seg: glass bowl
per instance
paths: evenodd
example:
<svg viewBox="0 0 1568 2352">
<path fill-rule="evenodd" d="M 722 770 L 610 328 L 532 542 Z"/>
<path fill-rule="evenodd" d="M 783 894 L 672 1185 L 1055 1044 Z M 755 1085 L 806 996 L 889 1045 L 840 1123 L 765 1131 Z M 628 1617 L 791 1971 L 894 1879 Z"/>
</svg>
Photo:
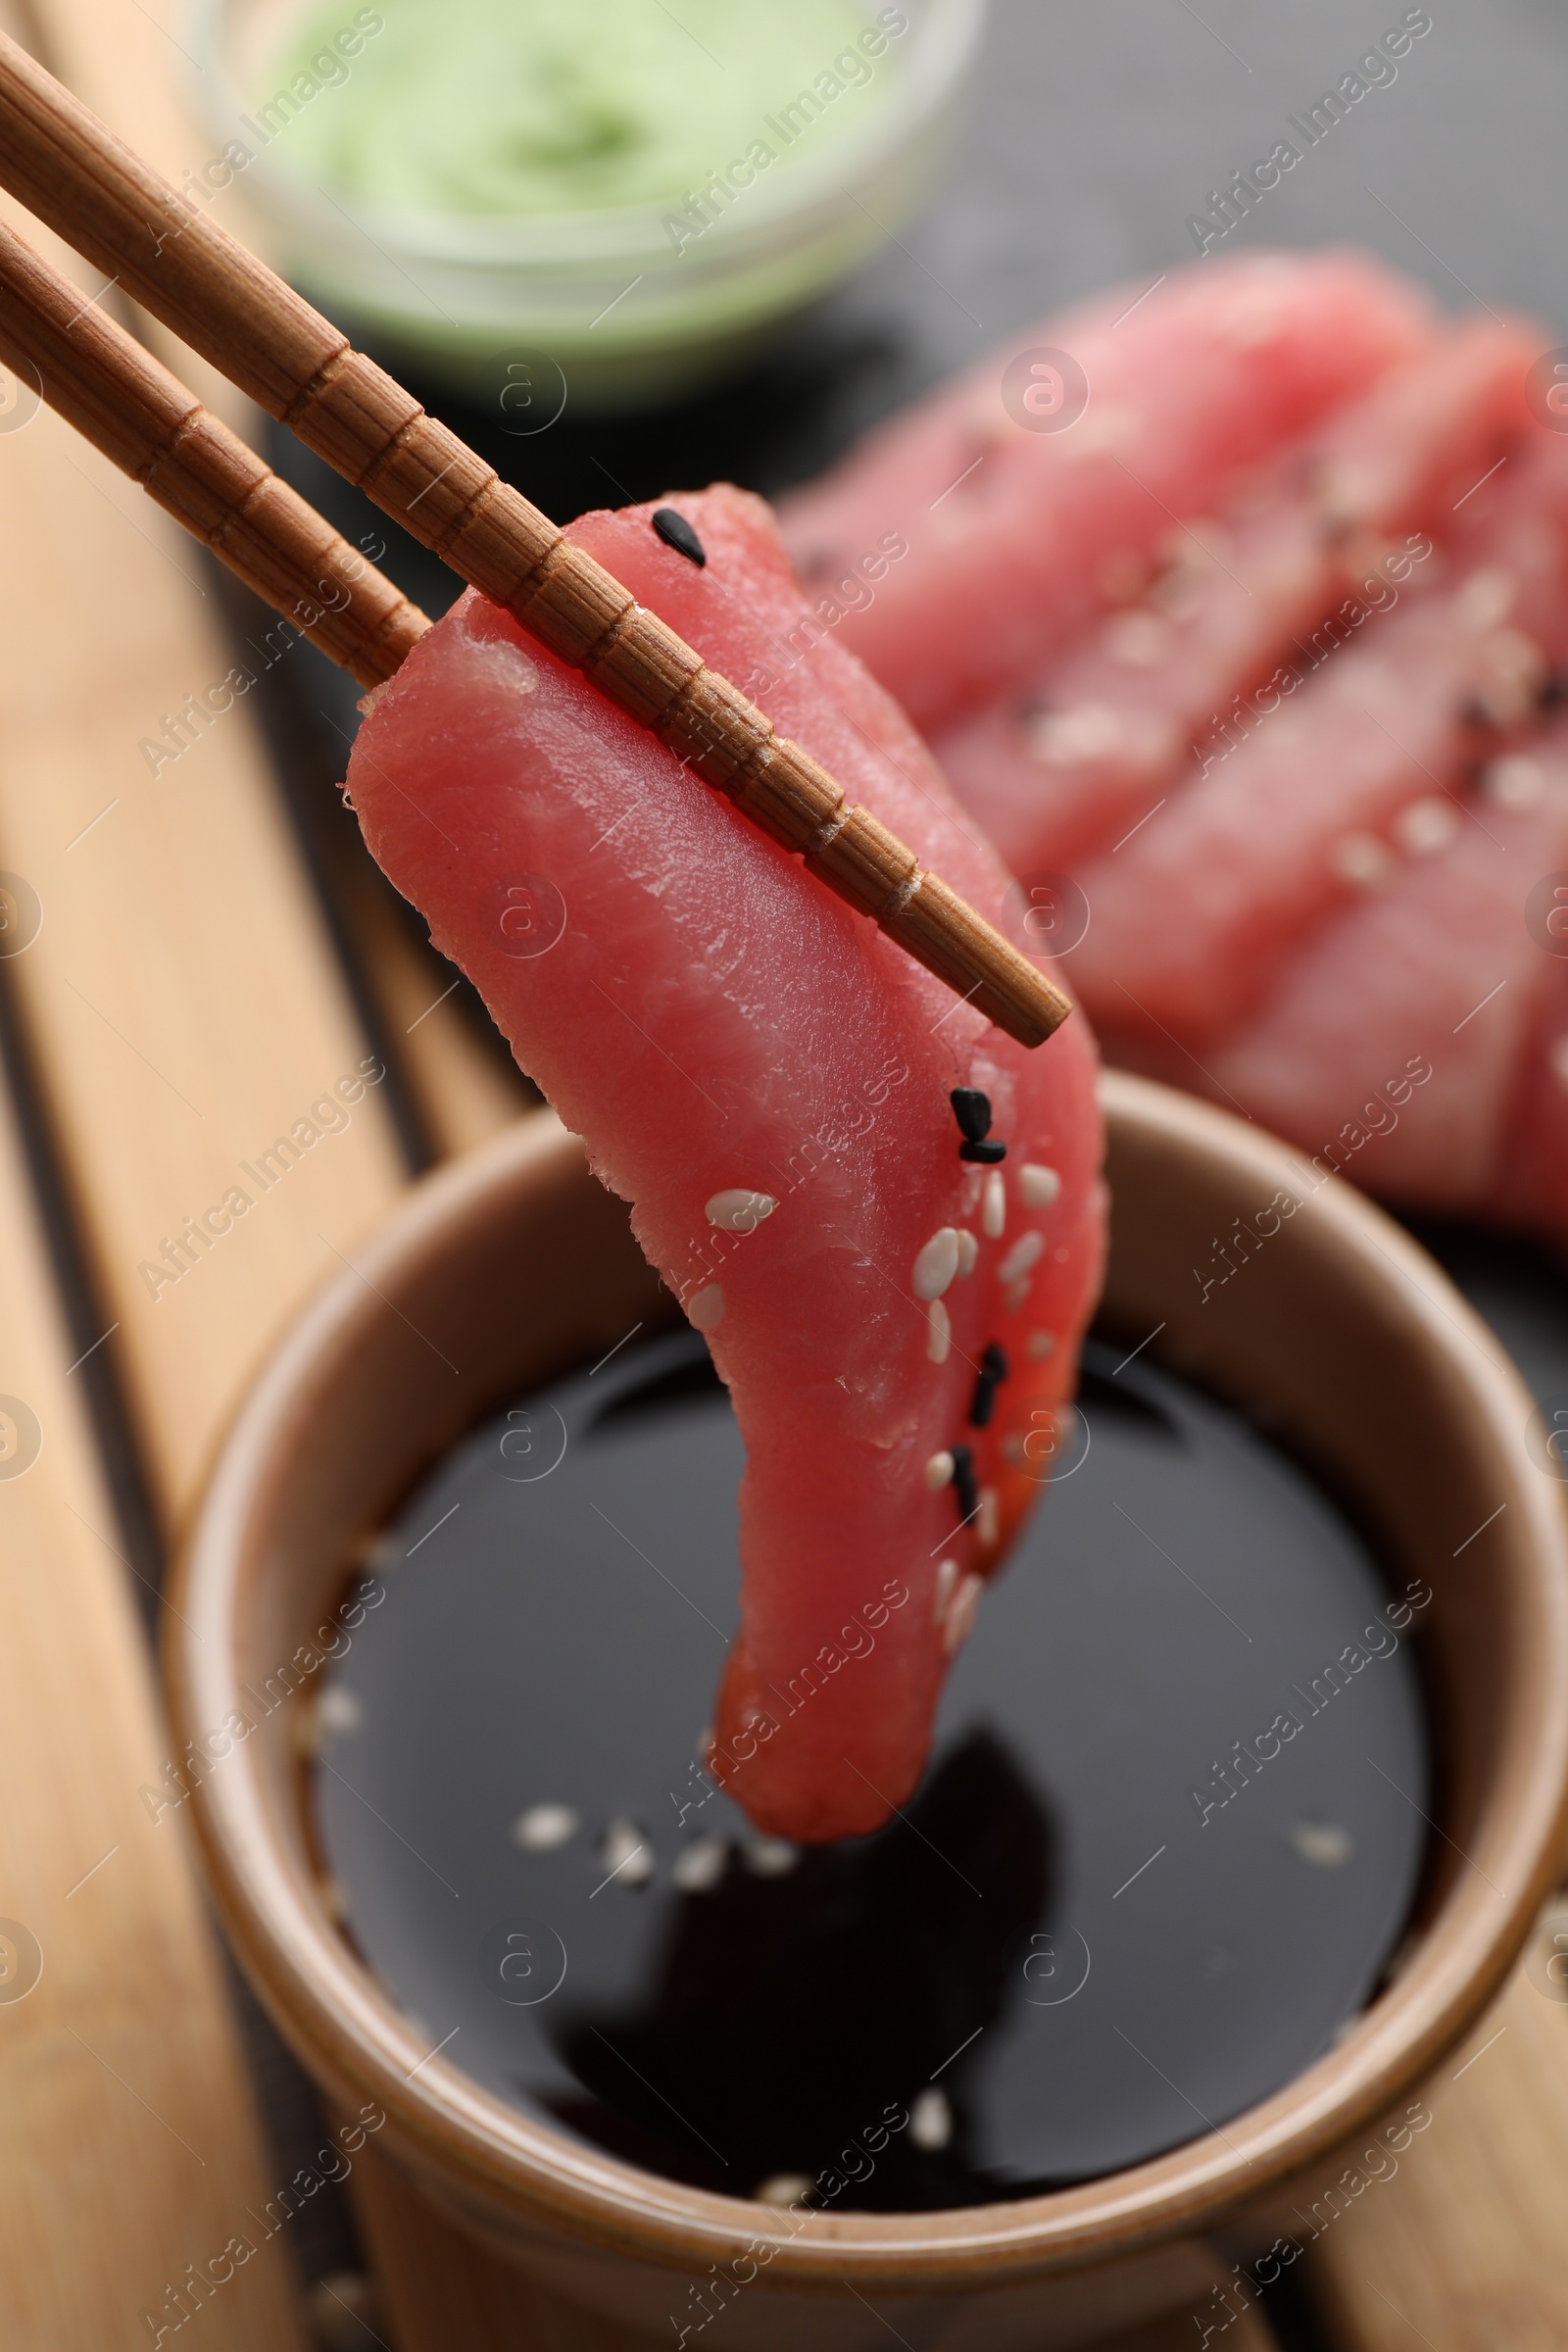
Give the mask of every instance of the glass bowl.
<svg viewBox="0 0 1568 2352">
<path fill-rule="evenodd" d="M 330 312 L 413 353 L 450 384 L 490 398 L 514 369 L 518 407 L 622 409 L 672 397 L 733 363 L 891 238 L 939 179 L 985 20 L 985 0 L 902 0 L 896 9 L 865 9 L 867 34 L 882 39 L 863 93 L 877 99 L 835 122 L 829 137 L 746 179 L 746 157 L 712 156 L 708 220 L 688 208 L 689 189 L 638 204 L 510 214 L 402 209 L 319 180 L 290 135 L 306 109 L 332 106 L 385 24 L 379 10 L 344 8 L 318 89 L 307 97 L 277 80 L 292 31 L 324 20 L 299 0 L 197 0 L 190 38 L 195 101 L 215 144 L 199 192 L 220 209 L 223 189 L 234 187 L 269 229 L 272 259 Z M 819 126 L 799 104 L 804 93 L 785 92 L 756 126 L 759 139 L 808 137 Z"/>
</svg>

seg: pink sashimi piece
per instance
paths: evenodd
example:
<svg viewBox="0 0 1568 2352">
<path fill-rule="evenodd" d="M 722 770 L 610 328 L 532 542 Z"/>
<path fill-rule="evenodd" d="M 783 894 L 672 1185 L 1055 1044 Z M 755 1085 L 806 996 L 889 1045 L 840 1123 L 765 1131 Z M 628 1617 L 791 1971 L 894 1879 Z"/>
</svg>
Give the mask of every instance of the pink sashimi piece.
<svg viewBox="0 0 1568 2352">
<path fill-rule="evenodd" d="M 1533 993 L 1533 1016 L 1513 1072 L 1511 1097 L 1503 1115 L 1488 1193 L 1481 1206 L 1497 1220 L 1550 1236 L 1561 1250 L 1568 1250 L 1568 839 L 1561 833 L 1554 842 L 1543 841 L 1528 871 L 1517 878 L 1515 896 L 1528 889 L 1522 911 L 1541 968 Z M 1531 745 L 1511 772 L 1516 779 L 1538 769 L 1554 795 L 1568 795 L 1568 748 L 1559 731 L 1554 740 Z"/>
<path fill-rule="evenodd" d="M 1303 1147 L 1323 1175 L 1336 1170 L 1407 1205 L 1446 1210 L 1474 1208 L 1496 1184 L 1517 1071 L 1558 969 L 1526 928 L 1525 897 L 1539 875 L 1568 867 L 1568 739 L 1559 729 L 1553 742 L 1532 748 L 1541 798 L 1531 808 L 1512 808 L 1482 791 L 1446 847 L 1410 860 L 1384 886 L 1323 928 L 1292 964 L 1266 1007 L 1233 1038 L 1203 1054 L 1208 1091 L 1243 1102 L 1251 1115 Z M 1559 1218 L 1568 1200 L 1568 1160 L 1555 1179 Z M 1528 771 L 1517 754 L 1503 768 L 1513 780 Z"/>
<path fill-rule="evenodd" d="M 1553 1239 L 1559 1250 L 1568 1250 L 1568 964 L 1557 962 L 1539 998 L 1534 1026 L 1521 1054 L 1490 1190 L 1477 1206 L 1490 1217 Z"/>
<path fill-rule="evenodd" d="M 1444 805 L 1469 760 L 1535 717 L 1551 669 L 1568 658 L 1568 540 L 1546 509 L 1568 491 L 1568 452 L 1555 444 L 1510 459 L 1514 477 L 1479 531 L 1448 556 L 1448 585 L 1399 612 L 1345 627 L 1346 642 L 1232 754 L 1111 853 L 1081 866 L 1076 877 L 1093 910 L 1089 933 L 1072 959 L 1071 979 L 1083 1001 L 1115 1028 L 1175 1033 L 1189 1048 L 1232 1030 L 1261 1004 L 1297 951 L 1320 924 L 1353 902 L 1402 824 L 1428 825 L 1412 804 Z"/>
<path fill-rule="evenodd" d="M 820 620 L 837 629 L 923 728 L 952 723 L 997 693 L 1028 683 L 1051 654 L 1140 582 L 1176 517 L 1207 513 L 1221 489 L 1427 343 L 1430 308 L 1406 282 L 1353 252 L 1308 256 L 1250 255 L 1199 263 L 1150 289 L 1124 288 L 1041 323 L 875 433 L 832 472 L 787 502 L 784 530 Z M 1032 351 L 1063 352 L 1087 388 L 1087 405 L 1063 430 L 1040 430 L 1024 401 Z M 1069 385 L 1060 416 L 1077 406 Z"/>
<path fill-rule="evenodd" d="M 1286 671 L 1304 675 L 1316 658 L 1312 633 L 1349 596 L 1384 613 L 1423 586 L 1419 566 L 1433 543 L 1416 526 L 1449 514 L 1525 426 L 1524 380 L 1544 335 L 1480 318 L 1450 327 L 1282 458 L 1233 506 L 1220 505 L 1218 519 L 1190 516 L 1166 538 L 1167 567 L 1144 594 L 1097 626 L 1082 644 L 1041 669 L 1027 693 L 1012 692 L 936 738 L 934 748 L 959 799 L 974 811 L 1015 872 L 1068 870 L 1205 773 L 1286 690 Z"/>
<path fill-rule="evenodd" d="M 870 1831 L 916 1783 L 949 1656 L 972 1614 L 974 1587 L 1036 1487 L 1024 1454 L 1038 1413 L 1070 1393 L 1078 1342 L 1098 1288 L 1104 1235 L 1093 1041 L 1077 1016 L 1034 1054 L 1015 1047 L 852 912 L 660 744 L 472 593 L 425 636 L 372 703 L 351 760 L 349 786 L 371 851 L 470 980 L 607 1184 L 630 1201 L 637 1240 L 709 1342 L 744 1434 L 741 1631 L 723 1677 L 709 1766 L 766 1831 L 808 1842 Z M 709 554 L 701 569 L 656 537 L 648 509 L 583 517 L 571 535 L 602 560 L 994 921 L 1002 915 L 1006 873 L 961 820 L 919 738 L 839 644 L 795 656 L 802 605 L 761 502 L 722 488 L 675 499 Z M 1008 1156 L 1001 1174 L 1005 1234 L 984 1232 L 985 1171 L 960 1161 L 951 1089 L 984 1091 Z M 926 1466 L 967 1436 L 993 1501 L 961 1530 L 952 1488 L 932 1488 Z M 983 1350 L 995 1341 L 1008 1352 L 993 1427 L 967 1423 Z M 950 1265 L 949 1228 L 973 1234 L 975 1265 L 930 1303 L 914 1294 Z M 737 1220 L 723 1195 L 765 1195 L 772 1209 Z"/>
</svg>

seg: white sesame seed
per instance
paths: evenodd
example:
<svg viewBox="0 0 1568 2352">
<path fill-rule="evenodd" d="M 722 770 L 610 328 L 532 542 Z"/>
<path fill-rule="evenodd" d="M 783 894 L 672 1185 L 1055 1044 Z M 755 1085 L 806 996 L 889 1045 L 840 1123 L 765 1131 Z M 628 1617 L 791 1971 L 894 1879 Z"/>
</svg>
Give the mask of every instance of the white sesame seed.
<svg viewBox="0 0 1568 2352">
<path fill-rule="evenodd" d="M 1055 1169 L 1040 1163 L 1025 1163 L 1016 1171 L 1020 1200 L 1027 1208 L 1043 1208 L 1052 1205 L 1061 1191 L 1061 1178 Z"/>
<path fill-rule="evenodd" d="M 1418 858 L 1436 854 L 1450 843 L 1458 829 L 1458 813 L 1446 800 L 1432 796 L 1425 796 L 1407 805 L 1395 821 L 1394 832 L 1399 847 L 1408 857 Z"/>
<path fill-rule="evenodd" d="M 711 1196 L 706 1203 L 705 1212 L 708 1221 L 717 1229 L 738 1233 L 750 1233 L 777 1207 L 776 1199 L 761 1191 L 735 1188 L 720 1191 Z"/>
<path fill-rule="evenodd" d="M 800 2174 L 780 2173 L 765 2179 L 753 2192 L 753 2200 L 768 2206 L 783 2208 L 791 2206 L 810 2192 L 813 2183 L 810 2178 Z"/>
<path fill-rule="evenodd" d="M 933 1592 L 932 1622 L 939 1626 L 947 1613 L 958 1581 L 958 1568 L 956 1560 L 949 1558 L 939 1562 Z"/>
<path fill-rule="evenodd" d="M 1018 1313 L 1026 1303 L 1033 1287 L 1033 1275 L 1026 1272 L 1004 1290 L 1004 1309 L 1009 1316 Z"/>
<path fill-rule="evenodd" d="M 965 1229 L 959 1229 L 957 1234 L 958 1248 L 957 1275 L 961 1279 L 967 1278 L 973 1271 L 977 1261 L 979 1245 L 973 1233 Z"/>
<path fill-rule="evenodd" d="M 553 1850 L 569 1841 L 580 1826 L 580 1818 L 576 1810 L 563 1803 L 542 1802 L 528 1808 L 514 1822 L 512 1834 L 514 1842 L 523 1850 L 541 1852 Z"/>
<path fill-rule="evenodd" d="M 957 1230 L 945 1225 L 935 1233 L 921 1249 L 914 1259 L 912 1281 L 915 1297 L 926 1301 L 941 1299 L 957 1273 L 960 1251 Z"/>
<path fill-rule="evenodd" d="M 1320 1868 L 1340 1868 L 1354 1858 L 1354 1841 L 1349 1832 L 1340 1825 L 1300 1822 L 1294 1825 L 1287 1833 L 1288 1841 L 1302 1860 Z"/>
<path fill-rule="evenodd" d="M 715 1837 L 699 1837 L 682 1847 L 672 1867 L 671 1876 L 676 1886 L 686 1892 L 707 1892 L 722 1878 L 728 1861 L 729 1849 L 727 1842 Z"/>
<path fill-rule="evenodd" d="M 909 2113 L 908 2131 L 911 2141 L 922 2150 L 933 2152 L 947 2146 L 953 2134 L 953 2117 L 947 2098 L 940 2088 L 933 2086 L 922 2091 L 912 2103 Z"/>
<path fill-rule="evenodd" d="M 796 1867 L 800 1859 L 800 1849 L 790 1841 L 776 1838 L 759 1837 L 747 1840 L 743 1848 L 746 1866 L 756 1877 L 774 1878 L 786 1875 Z"/>
<path fill-rule="evenodd" d="M 947 1612 L 943 1630 L 943 1646 L 948 1655 L 954 1655 L 966 1639 L 972 1629 L 981 1589 L 981 1579 L 971 1575 L 961 1581 Z"/>
<path fill-rule="evenodd" d="M 981 1223 L 984 1236 L 989 1239 L 1000 1239 L 1005 1230 L 1005 1190 L 1001 1168 L 993 1166 L 987 1173 L 985 1181 Z"/>
<path fill-rule="evenodd" d="M 1057 1342 L 1056 1335 L 1050 1330 L 1036 1329 L 1029 1334 L 1025 1346 L 1027 1354 L 1032 1360 L 1042 1361 L 1048 1359 L 1054 1351 Z"/>
<path fill-rule="evenodd" d="M 686 1310 L 689 1321 L 697 1330 L 706 1333 L 717 1328 L 725 1312 L 725 1300 L 722 1287 L 716 1283 L 703 1287 L 688 1300 Z"/>
<path fill-rule="evenodd" d="M 1020 1236 L 1002 1261 L 998 1269 L 998 1279 L 1004 1285 L 1010 1285 L 1032 1270 L 1043 1254 L 1045 1246 L 1044 1237 L 1038 1232 L 1030 1232 Z"/>
<path fill-rule="evenodd" d="M 951 1321 L 945 1304 L 939 1299 L 931 1302 L 928 1307 L 927 1353 L 930 1362 L 940 1365 L 947 1361 L 951 1347 Z"/>
<path fill-rule="evenodd" d="M 638 1887 L 647 1884 L 654 1872 L 654 1861 L 644 1837 L 635 1824 L 626 1819 L 617 1819 L 607 1828 L 600 1842 L 600 1856 L 603 1867 L 612 1876 L 616 1884 L 625 1887 Z"/>
<path fill-rule="evenodd" d="M 1393 870 L 1395 861 L 1387 845 L 1377 837 L 1365 832 L 1352 832 L 1340 837 L 1332 846 L 1329 854 L 1331 866 L 1341 880 L 1361 888 L 1374 888 L 1385 880 Z"/>
<path fill-rule="evenodd" d="M 364 1709 L 360 1698 L 344 1685 L 333 1683 L 321 1691 L 318 1706 L 320 1731 L 325 1734 L 347 1735 L 358 1731 L 364 1723 Z"/>
<path fill-rule="evenodd" d="M 1033 758 L 1048 764 L 1070 763 L 1103 758 L 1114 753 L 1122 744 L 1122 723 L 1114 710 L 1102 705 L 1086 705 L 1064 712 L 1041 712 L 1025 722 L 1024 735 L 1027 748 Z"/>
<path fill-rule="evenodd" d="M 1554 1076 L 1562 1086 L 1568 1089 L 1568 1035 L 1557 1037 L 1548 1050 L 1548 1060 Z"/>
<path fill-rule="evenodd" d="M 1476 572 L 1464 583 L 1457 600 L 1463 619 L 1472 629 L 1481 632 L 1491 628 L 1505 618 L 1514 604 L 1517 592 L 1517 582 L 1511 573 L 1499 566 L 1489 566 Z"/>
<path fill-rule="evenodd" d="M 981 1544 L 989 1546 L 996 1544 L 1000 1535 L 1000 1513 L 999 1498 L 994 1489 L 986 1488 L 981 1490 L 978 1499 L 978 1512 L 976 1524 L 977 1537 Z"/>
<path fill-rule="evenodd" d="M 1501 757 L 1489 763 L 1481 776 L 1481 790 L 1497 805 L 1516 811 L 1530 810 L 1540 805 L 1545 794 L 1545 775 L 1539 762 L 1523 754 Z"/>
<path fill-rule="evenodd" d="M 952 1483 L 956 1467 L 954 1455 L 951 1450 L 943 1449 L 933 1454 L 926 1462 L 924 1470 L 924 1482 L 929 1492 L 938 1492 Z"/>
</svg>

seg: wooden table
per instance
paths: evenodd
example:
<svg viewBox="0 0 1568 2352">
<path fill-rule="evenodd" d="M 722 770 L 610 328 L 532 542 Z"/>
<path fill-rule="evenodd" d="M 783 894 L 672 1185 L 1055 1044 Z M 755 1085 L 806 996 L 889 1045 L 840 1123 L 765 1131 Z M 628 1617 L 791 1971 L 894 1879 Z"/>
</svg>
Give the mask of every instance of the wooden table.
<svg viewBox="0 0 1568 2352">
<path fill-rule="evenodd" d="M 400 2352 L 543 2352 L 557 2340 L 551 2309 L 425 2211 L 367 2149 L 350 2180 L 362 2255 L 344 2250 L 344 2219 L 277 2234 L 199 2310 L 180 2288 L 188 2266 L 209 2263 L 309 2157 L 313 2118 L 304 2090 L 254 2019 L 242 2030 L 179 1820 L 145 1800 L 168 1761 L 145 1605 L 226 1415 L 282 1322 L 408 1182 L 416 1159 L 457 1151 L 528 1109 L 529 1095 L 449 989 L 452 974 L 413 933 L 368 862 L 309 855 L 286 810 L 255 694 L 154 775 L 141 744 L 233 660 L 234 612 L 187 543 L 94 455 L 24 399 L 0 418 L 0 872 L 23 877 L 42 913 L 30 940 L 26 890 L 0 960 L 6 1077 L 0 1115 L 0 1695 L 5 1725 L 0 1858 L 0 2342 L 25 2352 L 118 2352 L 181 2336 L 236 2351 L 392 2341 Z M 1544 1965 L 1554 1919 L 1486 2023 L 1428 2091 L 1435 2121 L 1394 2180 L 1351 2196 L 1297 2269 L 1303 2292 L 1266 2317 L 1227 2278 L 1246 2247 L 1217 2248 L 1211 2301 L 1115 2342 L 1125 2352 L 1218 2341 L 1241 2352 L 1313 2342 L 1350 2352 L 1540 2352 L 1568 2343 L 1568 2010 L 1548 1995 Z M 173 11 L 159 0 L 45 0 L 18 33 L 174 177 L 206 151 L 172 95 Z M 155 1297 L 140 1269 L 249 1155 L 371 1050 L 391 1074 L 222 1250 Z M 633 2352 L 630 2338 L 607 2328 L 605 2352 Z"/>
</svg>

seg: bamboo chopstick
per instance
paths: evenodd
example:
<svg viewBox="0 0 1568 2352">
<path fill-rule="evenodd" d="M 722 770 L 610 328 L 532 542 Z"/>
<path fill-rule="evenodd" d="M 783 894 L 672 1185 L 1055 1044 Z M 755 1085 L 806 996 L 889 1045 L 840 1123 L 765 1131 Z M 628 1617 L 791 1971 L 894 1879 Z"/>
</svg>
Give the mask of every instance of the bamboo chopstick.
<svg viewBox="0 0 1568 2352">
<path fill-rule="evenodd" d="M 0 33 L 0 183 L 432 551 L 689 762 L 698 773 L 958 995 L 1026 1047 L 1043 1043 L 1072 1007 L 1055 987 L 862 807 L 851 807 L 836 781 L 606 571 L 281 280 L 150 169 L 9 37 Z"/>
<path fill-rule="evenodd" d="M 427 617 L 119 325 L 81 299 L 79 291 L 0 223 L 0 358 L 23 378 L 37 378 L 51 406 L 332 660 L 368 688 L 390 677 L 429 623 Z"/>
</svg>

